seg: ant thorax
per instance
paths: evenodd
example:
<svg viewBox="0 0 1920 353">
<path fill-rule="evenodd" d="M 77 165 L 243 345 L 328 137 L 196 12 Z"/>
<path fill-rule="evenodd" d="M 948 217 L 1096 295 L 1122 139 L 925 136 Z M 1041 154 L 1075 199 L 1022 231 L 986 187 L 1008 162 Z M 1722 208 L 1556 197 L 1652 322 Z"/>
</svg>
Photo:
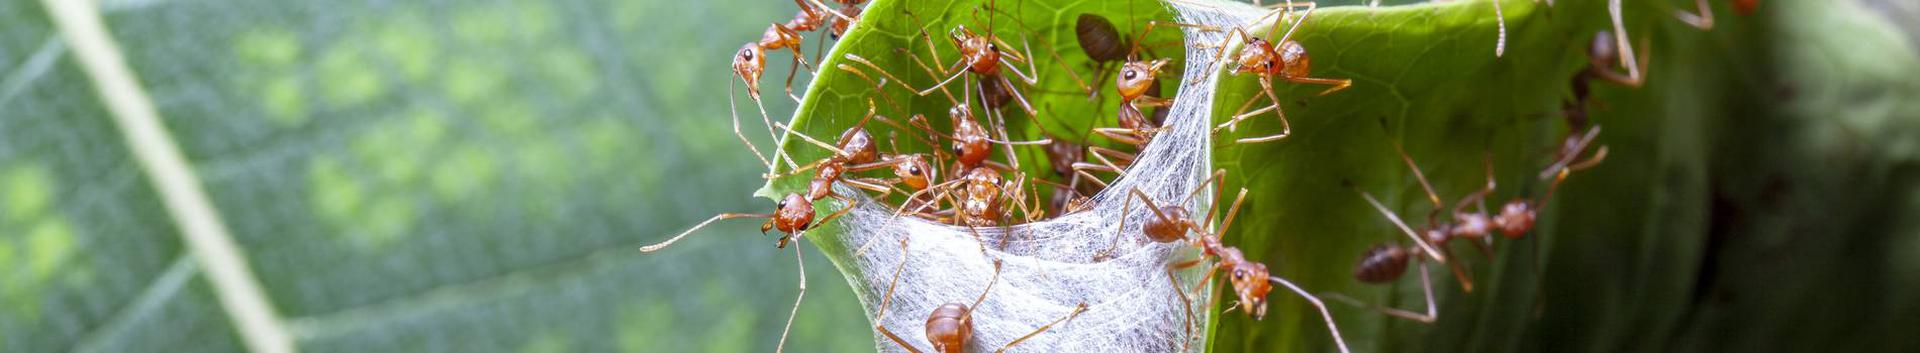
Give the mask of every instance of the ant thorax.
<svg viewBox="0 0 1920 353">
<path fill-rule="evenodd" d="M 796 12 L 793 19 L 787 22 L 787 26 L 797 31 L 811 31 L 819 28 L 822 23 L 822 16 L 810 8 L 803 8 Z"/>
<path fill-rule="evenodd" d="M 825 198 L 832 193 L 832 186 L 834 182 L 839 180 L 844 171 L 845 165 L 842 160 L 834 159 L 826 163 L 822 163 L 817 169 L 815 177 L 809 182 L 808 197 L 809 200 L 817 200 Z"/>
<path fill-rule="evenodd" d="M 1451 228 L 1449 233 L 1454 236 L 1458 236 L 1468 238 L 1478 238 L 1491 233 L 1492 229 L 1492 222 L 1486 215 L 1475 213 L 1456 213 L 1454 216 L 1455 223 Z"/>
<path fill-rule="evenodd" d="M 784 27 L 781 24 L 775 23 L 769 25 L 758 43 L 761 48 L 768 49 L 779 49 L 791 47 L 798 47 L 801 43 L 802 37 L 788 28 Z"/>
</svg>

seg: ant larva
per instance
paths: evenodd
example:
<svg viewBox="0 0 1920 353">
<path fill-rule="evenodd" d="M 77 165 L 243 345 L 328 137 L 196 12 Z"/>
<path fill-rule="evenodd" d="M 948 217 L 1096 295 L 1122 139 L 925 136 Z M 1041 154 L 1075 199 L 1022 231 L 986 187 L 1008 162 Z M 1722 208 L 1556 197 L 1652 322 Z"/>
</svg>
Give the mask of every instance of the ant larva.
<svg viewBox="0 0 1920 353">
<path fill-rule="evenodd" d="M 931 345 L 931 351 L 941 353 L 959 353 L 967 351 L 968 343 L 972 341 L 974 326 L 973 315 L 988 296 L 996 283 L 1002 268 L 1002 262 L 997 259 L 993 261 L 994 271 L 986 287 L 977 299 L 970 305 L 960 302 L 948 302 L 933 309 L 925 322 L 925 336 Z M 1071 320 L 1087 310 L 1087 304 L 1081 303 L 1065 316 L 1040 327 L 1029 333 L 1013 340 L 1004 345 L 994 352 L 1004 352 L 1016 345 L 1049 330 L 1054 326 Z M 878 313 L 874 316 L 876 321 L 883 320 L 893 294 L 906 265 L 904 257 L 888 287 L 887 293 L 883 296 Z M 913 344 L 902 338 L 881 324 L 877 324 L 873 327 L 883 335 L 910 352 L 919 353 L 923 352 Z M 901 244 L 904 255 L 907 247 L 907 239 L 901 238 Z"/>
<path fill-rule="evenodd" d="M 1251 111 L 1246 111 L 1260 96 L 1251 97 L 1234 117 L 1214 129 L 1215 134 L 1223 129 L 1234 130 L 1240 121 L 1272 110 L 1281 121 L 1282 133 L 1270 136 L 1236 139 L 1237 143 L 1255 143 L 1279 140 L 1291 135 L 1291 129 L 1271 81 L 1276 78 L 1296 83 L 1332 85 L 1317 94 L 1323 96 L 1345 89 L 1351 85 L 1351 79 L 1334 79 L 1310 77 L 1310 59 L 1303 45 L 1289 38 L 1308 19 L 1317 5 L 1312 2 L 1304 2 L 1306 9 L 1278 40 L 1271 41 L 1248 34 L 1244 28 L 1234 27 L 1219 45 L 1214 60 L 1219 61 L 1224 55 L 1235 35 L 1244 39 L 1242 48 L 1233 60 L 1237 65 L 1232 74 L 1250 73 L 1259 77 L 1262 91 L 1274 105 Z M 1289 2 L 1282 8 L 1276 9 L 1261 18 L 1266 19 L 1282 13 L 1290 16 L 1298 5 Z M 1280 21 L 1276 21 L 1270 27 L 1267 37 L 1271 37 L 1278 32 Z"/>
</svg>

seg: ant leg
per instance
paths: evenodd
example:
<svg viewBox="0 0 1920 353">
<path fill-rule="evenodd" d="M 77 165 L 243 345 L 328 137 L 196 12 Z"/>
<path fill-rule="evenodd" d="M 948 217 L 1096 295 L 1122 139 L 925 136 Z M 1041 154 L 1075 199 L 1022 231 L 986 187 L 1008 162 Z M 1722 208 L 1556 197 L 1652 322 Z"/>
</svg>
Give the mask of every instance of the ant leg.
<svg viewBox="0 0 1920 353">
<path fill-rule="evenodd" d="M 1266 106 L 1256 110 L 1249 111 L 1248 109 L 1261 98 L 1266 98 L 1260 95 L 1255 95 L 1250 97 L 1237 109 L 1240 113 L 1229 119 L 1229 121 L 1216 125 L 1212 132 L 1213 134 L 1217 134 L 1222 130 L 1226 130 L 1230 132 L 1237 132 L 1237 124 L 1241 121 L 1264 113 L 1268 111 L 1279 109 L 1278 106 L 1272 105 Z"/>
<path fill-rule="evenodd" d="M 877 330 L 903 348 L 913 353 L 923 353 L 923 352 L 881 325 L 876 325 Z"/>
<path fill-rule="evenodd" d="M 1076 162 L 1071 166 L 1078 178 L 1086 179 L 1096 184 L 1103 189 L 1108 188 L 1110 185 L 1106 182 L 1091 174 L 1090 172 L 1112 172 L 1117 174 L 1124 173 L 1124 171 L 1107 166 L 1082 162 Z"/>
<path fill-rule="evenodd" d="M 769 128 L 768 132 L 775 144 L 775 151 L 773 159 L 777 161 L 784 161 L 790 169 L 798 169 L 799 167 L 785 152 L 779 145 L 782 140 L 774 128 Z M 755 101 L 757 107 L 763 118 L 763 123 L 770 127 L 774 125 L 769 115 L 765 110 L 763 102 L 757 94 L 749 96 Z"/>
<path fill-rule="evenodd" d="M 1145 139 L 1135 136 L 1136 130 L 1115 127 L 1117 128 L 1094 128 L 1092 131 L 1102 136 L 1124 144 L 1138 146 L 1145 145 L 1148 141 Z"/>
<path fill-rule="evenodd" d="M 1609 0 L 1609 10 L 1614 30 L 1619 35 L 1615 37 L 1616 45 L 1622 50 L 1619 60 L 1628 72 L 1624 77 L 1612 70 L 1598 70 L 1600 75 L 1604 79 L 1635 88 L 1640 87 L 1644 82 L 1644 77 L 1637 57 L 1631 44 L 1628 39 L 1629 36 L 1625 30 L 1622 19 L 1620 0 Z"/>
<path fill-rule="evenodd" d="M 1424 253 L 1441 263 L 1447 263 L 1446 259 L 1441 253 L 1404 223 L 1398 216 L 1371 195 L 1361 190 L 1356 186 L 1349 183 L 1347 186 L 1357 192 L 1374 207 L 1386 217 L 1407 236 L 1420 246 Z"/>
<path fill-rule="evenodd" d="M 1695 4 L 1697 9 L 1698 14 L 1688 12 L 1684 10 L 1675 10 L 1674 16 L 1680 20 L 1690 25 L 1703 30 L 1711 30 L 1714 26 L 1714 18 L 1707 0 L 1695 0 Z"/>
<path fill-rule="evenodd" d="M 1225 53 L 1230 46 L 1236 35 L 1242 38 L 1253 38 L 1246 33 L 1243 28 L 1235 27 L 1228 32 L 1217 45 L 1217 49 L 1214 54 L 1212 59 L 1203 71 L 1209 73 L 1215 72 L 1216 65 L 1220 65 Z M 1190 86 L 1196 85 L 1200 82 L 1206 80 L 1192 80 L 1186 83 Z M 1272 15 L 1270 14 L 1262 17 L 1262 20 Z"/>
<path fill-rule="evenodd" d="M 999 353 L 1003 353 L 1014 346 L 1026 340 L 1038 335 L 1063 322 L 1069 321 L 1087 310 L 1087 305 L 1084 303 L 1080 303 L 1066 316 L 1040 327 L 1035 330 L 1008 343 L 994 352 Z"/>
<path fill-rule="evenodd" d="M 1282 130 L 1281 134 L 1259 137 L 1245 138 L 1237 139 L 1236 143 L 1257 143 L 1275 141 L 1288 137 L 1291 133 L 1291 129 L 1290 124 L 1283 111 L 1280 107 L 1281 104 L 1273 90 L 1271 82 L 1264 78 L 1260 80 L 1263 91 L 1274 104 L 1272 107 L 1282 125 Z M 1235 116 L 1229 123 L 1237 122 L 1264 112 L 1262 111 L 1257 111 Z"/>
<path fill-rule="evenodd" d="M 1175 291 L 1182 304 L 1186 316 L 1186 320 L 1183 324 L 1183 330 L 1187 336 L 1183 339 L 1182 347 L 1180 352 L 1188 352 L 1193 338 L 1193 323 L 1197 317 L 1194 313 L 1192 301 L 1178 282 L 1174 268 L 1170 265 L 1166 270 L 1170 284 Z"/>
<path fill-rule="evenodd" d="M 1142 44 L 1148 35 L 1155 28 L 1159 26 L 1165 26 L 1185 28 L 1193 28 L 1205 31 L 1219 31 L 1218 27 L 1207 25 L 1193 24 L 1152 20 L 1147 23 L 1141 33 L 1134 39 L 1127 55 L 1128 58 L 1134 58 L 1138 51 L 1143 48 Z"/>
<path fill-rule="evenodd" d="M 1463 292 L 1472 293 L 1473 289 L 1473 286 L 1470 274 L 1466 272 L 1466 271 L 1460 263 L 1456 262 L 1448 262 L 1447 264 L 1452 273 L 1461 284 Z"/>
<path fill-rule="evenodd" d="M 1402 145 L 1396 140 L 1391 140 L 1393 146 L 1403 161 L 1416 178 L 1420 185 L 1426 193 L 1433 205 L 1435 209 L 1441 208 L 1443 204 L 1440 197 L 1436 193 L 1423 172 L 1411 158 Z M 1491 172 L 1489 172 L 1489 177 L 1491 180 Z"/>
<path fill-rule="evenodd" d="M 1319 310 L 1332 335 L 1340 349 L 1342 353 L 1350 352 L 1345 342 L 1330 313 L 1324 304 L 1319 298 L 1300 288 L 1291 282 L 1277 276 L 1267 278 L 1270 282 L 1282 285 L 1288 288 L 1308 301 Z"/>
<path fill-rule="evenodd" d="M 1487 182 L 1483 188 L 1459 200 L 1453 208 L 1454 214 L 1459 214 L 1464 213 L 1465 208 L 1470 205 L 1480 205 L 1481 212 L 1485 213 L 1484 201 L 1487 196 L 1494 192 L 1497 186 L 1491 162 L 1491 153 L 1483 154 L 1483 164 L 1486 170 Z"/>
<path fill-rule="evenodd" d="M 1097 153 L 1093 153 L 1088 155 L 1099 162 L 1100 162 L 1098 170 L 1107 171 L 1115 173 L 1117 178 L 1125 177 L 1126 173 L 1124 167 L 1120 166 L 1109 159 L 1105 154 Z M 1132 161 L 1131 159 L 1124 159 L 1130 165 Z M 1081 162 L 1075 164 L 1078 165 L 1085 162 Z"/>
<path fill-rule="evenodd" d="M 796 245 L 794 248 L 796 253 L 796 260 L 798 264 L 796 268 L 799 273 L 799 293 L 797 294 L 795 302 L 776 348 L 776 353 L 782 352 L 792 326 L 805 294 L 807 286 L 807 281 L 805 273 L 805 269 L 801 246 Z"/>
<path fill-rule="evenodd" d="M 1287 77 L 1283 79 L 1295 83 L 1316 84 L 1329 85 L 1333 87 L 1330 87 L 1316 94 L 1322 96 L 1343 90 L 1351 86 L 1353 80 L 1349 79 L 1337 79 L 1306 77 Z"/>
<path fill-rule="evenodd" d="M 729 84 L 729 103 L 732 120 L 734 134 L 751 150 L 756 157 L 761 160 L 768 169 L 773 169 L 775 164 L 769 160 L 763 154 L 740 130 L 740 125 L 737 112 L 736 98 L 731 94 L 734 83 L 730 79 Z"/>
<path fill-rule="evenodd" d="M 1316 2 L 1301 2 L 1305 5 L 1295 5 L 1291 0 L 1289 0 L 1285 8 L 1286 13 L 1289 18 L 1292 14 L 1294 9 L 1300 6 L 1307 8 L 1302 12 L 1299 20 L 1295 20 L 1288 28 L 1288 32 L 1272 43 L 1282 43 L 1287 42 L 1299 27 L 1303 25 L 1317 7 Z M 1274 26 L 1271 26 L 1268 35 L 1270 39 L 1279 28 L 1277 21 Z"/>
<path fill-rule="evenodd" d="M 878 322 L 884 319 L 886 310 L 890 304 L 891 297 L 895 291 L 897 284 L 907 262 L 905 257 L 903 256 L 901 263 L 896 270 L 881 303 L 879 311 L 874 317 L 874 321 Z M 914 353 L 922 353 L 916 348 L 911 344 L 893 333 L 880 324 L 876 324 L 874 328 L 907 350 Z M 906 238 L 901 238 L 901 245 L 905 254 L 908 246 Z"/>
<path fill-rule="evenodd" d="M 676 242 L 714 222 L 725 219 L 746 218 L 771 218 L 775 215 L 769 214 L 729 213 L 723 213 L 706 220 L 670 239 L 656 244 L 646 246 L 639 248 L 643 252 L 650 252 L 657 251 L 671 245 Z"/>
<path fill-rule="evenodd" d="M 909 202 L 903 202 L 901 206 L 895 210 L 895 216 L 905 214 L 905 210 L 912 204 L 910 201 L 919 199 L 921 195 L 932 192 L 935 190 L 941 190 L 940 193 L 945 194 L 947 189 L 964 180 L 955 179 L 928 186 L 928 187 L 910 194 L 906 197 Z M 917 214 L 923 210 L 927 205 L 937 204 L 937 200 L 945 196 L 937 194 L 932 201 L 920 205 L 912 213 Z"/>
<path fill-rule="evenodd" d="M 1130 166 L 1138 156 L 1124 152 L 1098 146 L 1088 146 L 1089 155 L 1101 161 L 1102 164 L 1117 169 L 1122 167 L 1117 164 L 1107 159 L 1109 158 L 1116 159 L 1121 161 Z"/>
<path fill-rule="evenodd" d="M 844 155 L 847 153 L 836 146 L 811 137 L 798 131 L 792 129 L 783 123 L 776 122 L 773 126 L 792 135 L 800 137 L 802 140 L 828 150 L 837 155 Z"/>
<path fill-rule="evenodd" d="M 1420 261 L 1422 287 L 1427 311 L 1426 315 L 1414 319 L 1426 323 L 1433 323 L 1437 318 L 1437 310 L 1433 295 L 1432 286 L 1430 276 L 1430 271 L 1425 261 Z"/>
<path fill-rule="evenodd" d="M 828 194 L 829 197 L 840 201 L 847 204 L 839 210 L 819 220 L 807 228 L 811 228 L 827 224 L 849 213 L 861 204 L 859 200 L 835 194 Z"/>
<path fill-rule="evenodd" d="M 1125 226 L 1129 217 L 1125 216 L 1130 213 L 1131 202 L 1134 198 L 1130 196 L 1123 200 L 1123 207 L 1119 217 L 1120 221 L 1110 242 L 1110 246 L 1106 249 L 1096 253 L 1096 257 L 1103 258 L 1108 256 L 1116 249 L 1120 239 L 1125 236 Z"/>
<path fill-rule="evenodd" d="M 1247 188 L 1242 188 L 1231 205 L 1221 227 L 1214 236 L 1223 239 L 1234 220 L 1248 192 Z"/>
<path fill-rule="evenodd" d="M 1000 76 L 998 81 L 1007 92 L 1012 95 L 1015 100 L 1029 116 L 1037 116 L 1038 112 L 1033 107 L 1029 100 L 1019 90 L 1012 82 L 1004 76 Z M 1007 69 L 1017 75 L 1022 74 L 1014 67 L 1010 64 Z M 1029 83 L 1031 86 L 1033 83 Z"/>
<path fill-rule="evenodd" d="M 1226 169 L 1217 169 L 1205 179 L 1194 187 L 1194 188 L 1181 203 L 1183 206 L 1191 202 L 1193 198 L 1205 190 L 1211 184 L 1223 184 L 1220 186 L 1224 187 L 1224 180 L 1226 173 Z M 1215 210 L 1213 206 L 1209 206 L 1207 213 L 1210 219 Z M 1216 192 L 1216 204 L 1218 197 L 1219 192 Z"/>
<path fill-rule="evenodd" d="M 980 307 L 980 304 L 984 302 L 994 285 L 997 283 L 997 279 L 1001 272 L 1003 264 L 1001 260 L 995 259 L 993 262 L 993 267 L 994 271 L 987 286 L 976 300 L 976 301 L 970 308 L 976 309 Z M 966 314 L 962 319 L 968 319 L 974 311 L 969 309 Z"/>
</svg>

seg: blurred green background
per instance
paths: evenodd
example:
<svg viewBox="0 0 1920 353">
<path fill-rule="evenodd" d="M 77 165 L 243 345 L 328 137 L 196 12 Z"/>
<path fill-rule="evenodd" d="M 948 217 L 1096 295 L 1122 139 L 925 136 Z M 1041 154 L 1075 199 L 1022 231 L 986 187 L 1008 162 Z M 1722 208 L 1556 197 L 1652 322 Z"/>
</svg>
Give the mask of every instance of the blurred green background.
<svg viewBox="0 0 1920 353">
<path fill-rule="evenodd" d="M 302 351 L 735 352 L 772 350 L 797 290 L 792 252 L 776 250 L 751 222 L 725 223 L 668 251 L 642 255 L 636 248 L 720 212 L 759 211 L 767 202 L 748 196 L 759 184 L 755 159 L 730 134 L 726 96 L 730 54 L 772 21 L 790 18 L 793 4 L 763 1 L 357 1 L 138 0 L 101 2 L 104 21 L 243 251 Z M 115 351 L 236 351 L 244 348 L 198 265 L 75 56 L 38 0 L 0 0 L 0 352 Z M 864 319 L 851 293 L 823 257 L 811 256 L 807 271 L 814 279 L 787 349 L 804 352 L 873 350 Z M 775 115 L 793 109 L 774 81 L 767 98 Z M 785 63 L 768 70 L 784 75 Z"/>
<path fill-rule="evenodd" d="M 748 195 L 761 184 L 756 160 L 734 140 L 727 120 L 728 61 L 734 49 L 795 10 L 787 1 L 444 0 L 402 1 L 101 0 L 99 14 L 232 234 L 300 350 L 311 352 L 435 352 L 512 351 L 738 352 L 772 350 L 797 290 L 792 252 L 775 249 L 750 221 L 724 222 L 666 251 L 642 255 L 635 248 L 677 232 L 717 212 L 762 212 L 769 202 Z M 1869 349 L 1914 346 L 1914 337 L 1887 337 L 1919 322 L 1919 237 L 1880 236 L 1920 227 L 1916 161 L 1914 79 L 1917 9 L 1908 1 L 1863 1 L 1907 32 L 1908 51 L 1855 54 L 1835 37 L 1788 36 L 1748 53 L 1803 53 L 1756 59 L 1748 67 L 1813 67 L 1766 76 L 1800 84 L 1792 104 L 1730 106 L 1731 115 L 1772 117 L 1765 123 L 1720 133 L 1714 150 L 1673 153 L 1713 154 L 1712 194 L 1712 240 L 1702 273 L 1732 275 L 1699 279 L 1695 301 L 1716 305 L 1692 314 L 1676 337 L 1710 337 L 1706 349 L 1820 350 L 1830 340 L 1852 340 Z M 38 0 L 0 0 L 0 352 L 242 351 L 244 346 L 211 285 L 72 49 Z M 874 342 L 859 306 L 833 266 L 807 246 L 810 287 L 787 349 L 800 352 L 871 352 Z M 1807 139 L 1821 151 L 1775 143 L 1808 126 L 1821 137 L 1861 135 L 1889 145 L 1851 155 L 1847 141 Z M 781 119 L 794 105 L 780 93 L 787 64 L 773 60 L 763 83 L 770 113 Z M 1662 342 L 1635 333 L 1664 331 L 1632 323 L 1610 322 L 1618 338 Z M 1598 273 L 1613 258 L 1596 252 L 1561 264 Z M 1778 202 L 1779 179 L 1812 181 Z M 1805 36 L 1820 25 L 1803 23 L 1764 29 Z M 1774 87 L 1728 80 L 1724 91 L 1756 92 Z M 1785 348 L 1765 345 L 1781 335 L 1816 336 Z M 1583 277 L 1553 278 L 1558 291 L 1581 290 Z M 1589 327 L 1580 316 L 1549 317 L 1559 327 Z M 1617 305 L 1633 306 L 1635 293 L 1607 292 Z M 1826 12 L 1822 24 L 1846 22 L 1853 12 Z M 1643 347 L 1571 341 L 1570 347 Z M 1842 118 L 1782 123 L 1781 116 Z M 1842 323 L 1807 329 L 1801 320 Z M 1900 311 L 1863 313 L 1860 308 L 1896 308 Z M 1801 281 L 1776 287 L 1781 276 Z"/>
</svg>

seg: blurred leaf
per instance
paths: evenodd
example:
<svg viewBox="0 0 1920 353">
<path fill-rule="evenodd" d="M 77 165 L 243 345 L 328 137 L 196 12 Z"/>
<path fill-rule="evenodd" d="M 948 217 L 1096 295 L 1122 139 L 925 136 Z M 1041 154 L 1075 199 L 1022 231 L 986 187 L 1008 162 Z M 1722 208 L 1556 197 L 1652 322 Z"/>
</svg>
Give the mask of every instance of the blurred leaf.
<svg viewBox="0 0 1920 353">
<path fill-rule="evenodd" d="M 724 125 L 726 61 L 735 44 L 756 36 L 766 20 L 790 17 L 792 6 L 766 6 L 758 2 L 548 1 L 434 2 L 164 1 L 104 3 L 106 24 L 223 218 L 300 349 L 307 351 L 770 351 L 796 292 L 792 256 L 755 239 L 750 224 L 725 225 L 670 252 L 642 256 L 633 247 L 717 212 L 748 210 L 755 171 Z M 240 343 L 144 176 L 91 85 L 34 0 L 0 1 L 0 180 L 0 351 L 234 351 Z M 814 286 L 788 348 L 803 351 L 870 350 L 871 341 L 860 335 L 858 310 L 844 286 Z M 827 273 L 827 263 L 816 261 L 808 272 Z"/>
</svg>

